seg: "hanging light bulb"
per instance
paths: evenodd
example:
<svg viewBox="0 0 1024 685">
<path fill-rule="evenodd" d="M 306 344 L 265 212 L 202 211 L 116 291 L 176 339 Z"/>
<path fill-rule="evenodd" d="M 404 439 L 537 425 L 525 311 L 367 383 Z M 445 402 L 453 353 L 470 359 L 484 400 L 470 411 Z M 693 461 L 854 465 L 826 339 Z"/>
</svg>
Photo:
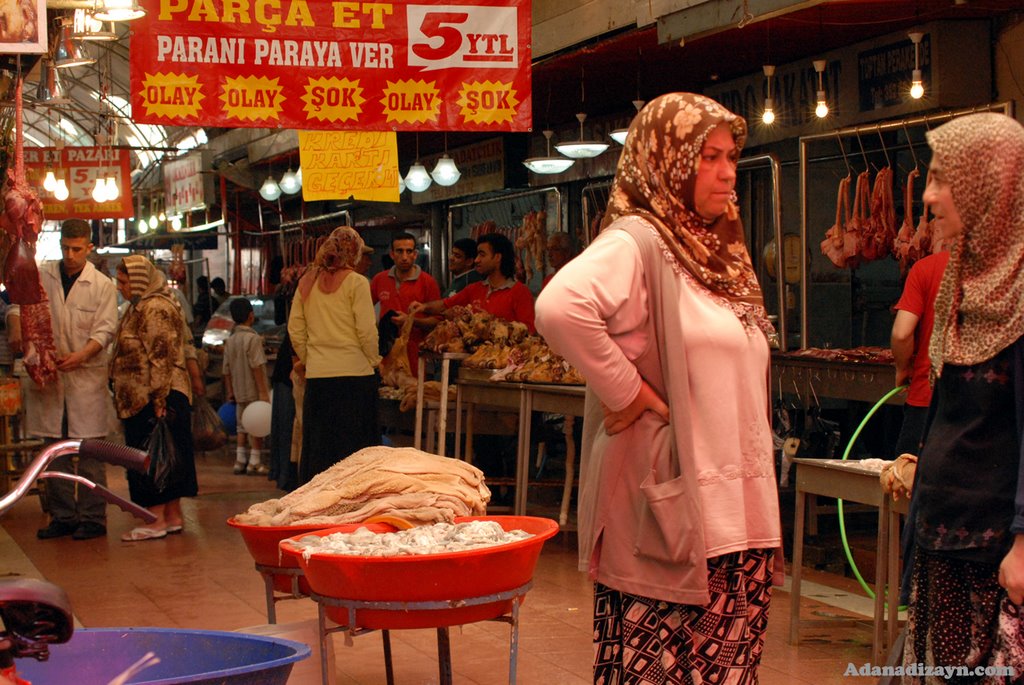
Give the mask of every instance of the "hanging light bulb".
<svg viewBox="0 0 1024 685">
<path fill-rule="evenodd" d="M 70 195 L 69 189 L 63 177 L 61 177 L 57 182 L 54 192 L 55 199 L 62 202 L 67 200 Z"/>
<path fill-rule="evenodd" d="M 137 224 L 137 229 L 139 234 L 146 234 L 150 229 L 149 225 L 145 219 L 140 219 Z"/>
<path fill-rule="evenodd" d="M 43 187 L 45 191 L 52 193 L 56 189 L 57 185 L 57 180 L 52 170 L 47 170 L 46 174 L 44 178 Z"/>
<path fill-rule="evenodd" d="M 825 118 L 829 113 L 829 108 L 826 99 L 823 84 L 823 75 L 826 65 L 826 60 L 814 60 L 813 64 L 818 76 L 818 89 L 816 95 L 817 105 L 816 103 L 815 113 L 818 118 Z"/>
<path fill-rule="evenodd" d="M 279 186 L 282 192 L 289 195 L 297 193 L 301 188 L 301 183 L 300 176 L 289 168 L 282 177 Z"/>
<path fill-rule="evenodd" d="M 431 176 L 435 182 L 442 186 L 450 186 L 456 183 L 462 175 L 458 169 L 454 161 L 445 153 L 438 161 L 434 168 L 430 173 Z"/>
<path fill-rule="evenodd" d="M 763 70 L 766 80 L 767 87 L 764 111 L 762 115 L 762 120 L 765 125 L 769 125 L 773 124 L 776 118 L 774 111 L 774 103 L 771 89 L 773 77 L 775 73 L 775 65 L 764 65 Z"/>
<path fill-rule="evenodd" d="M 547 150 L 547 156 L 530 158 L 523 161 L 524 165 L 531 171 L 538 174 L 556 174 L 564 172 L 574 164 L 576 160 L 563 157 L 551 156 L 551 139 L 553 135 L 553 131 L 544 129 L 543 134 L 546 140 Z"/>
<path fill-rule="evenodd" d="M 608 135 L 616 142 L 621 145 L 624 145 L 628 134 L 629 128 L 616 129 L 614 130 Z M 637 113 L 640 111 L 645 103 L 645 100 L 637 99 L 631 102 L 635 108 Z"/>
<path fill-rule="evenodd" d="M 106 176 L 105 187 L 107 201 L 117 200 L 120 195 L 120 190 L 115 177 L 113 174 Z"/>
<path fill-rule="evenodd" d="M 920 44 L 924 34 L 921 32 L 910 32 L 908 35 L 914 45 L 915 66 L 912 72 L 912 78 L 910 92 L 910 96 L 914 99 L 921 99 L 924 94 L 922 72 L 920 68 L 919 53 Z"/>
<path fill-rule="evenodd" d="M 432 183 L 431 177 L 423 165 L 416 161 L 410 168 L 408 173 L 405 178 L 405 184 L 408 189 L 413 192 L 422 192 L 428 189 Z"/>
<path fill-rule="evenodd" d="M 163 209 L 161 209 L 158 215 L 158 220 L 161 224 L 167 220 L 167 217 Z"/>
<path fill-rule="evenodd" d="M 159 223 L 158 216 L 154 213 L 149 217 L 148 224 L 150 228 L 155 230 Z"/>
<path fill-rule="evenodd" d="M 101 177 L 97 177 L 91 195 L 95 202 L 102 204 L 107 201 L 106 181 Z"/>
<path fill-rule="evenodd" d="M 406 189 L 406 185 L 403 177 L 399 173 L 398 180 L 398 188 L 400 196 Z"/>
<path fill-rule="evenodd" d="M 118 21 L 122 22 L 134 20 L 142 17 L 146 15 L 146 11 L 142 8 L 136 0 L 98 0 L 94 14 L 97 19 L 104 21 Z"/>
<path fill-rule="evenodd" d="M 269 174 L 267 178 L 259 189 L 260 196 L 267 201 L 275 201 L 281 196 L 281 188 L 275 180 Z"/>
<path fill-rule="evenodd" d="M 410 168 L 405 178 L 405 184 L 408 189 L 413 192 L 422 192 L 429 188 L 432 182 L 431 178 L 424 166 L 419 161 L 419 138 L 417 133 L 415 139 L 416 155 L 414 163 Z"/>
<path fill-rule="evenodd" d="M 171 230 L 176 231 L 180 231 L 182 227 L 182 220 L 181 216 L 175 215 L 177 216 L 172 217 L 170 226 Z"/>
</svg>

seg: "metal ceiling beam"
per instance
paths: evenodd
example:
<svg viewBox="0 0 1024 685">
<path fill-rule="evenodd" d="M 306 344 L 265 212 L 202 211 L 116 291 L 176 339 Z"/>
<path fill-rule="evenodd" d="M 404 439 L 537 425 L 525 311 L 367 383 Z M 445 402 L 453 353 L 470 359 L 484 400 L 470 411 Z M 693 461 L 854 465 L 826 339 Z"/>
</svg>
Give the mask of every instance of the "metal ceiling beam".
<svg viewBox="0 0 1024 685">
<path fill-rule="evenodd" d="M 829 0 L 714 0 L 683 9 L 660 17 L 657 22 L 658 43 L 676 42 L 700 38 L 743 25 L 768 19 L 822 4 Z"/>
</svg>

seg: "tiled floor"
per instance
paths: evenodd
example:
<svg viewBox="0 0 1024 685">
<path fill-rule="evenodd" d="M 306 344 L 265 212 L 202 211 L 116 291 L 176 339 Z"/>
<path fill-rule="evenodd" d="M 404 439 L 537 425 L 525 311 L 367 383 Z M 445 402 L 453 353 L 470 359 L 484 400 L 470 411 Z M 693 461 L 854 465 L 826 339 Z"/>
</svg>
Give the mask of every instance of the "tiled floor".
<svg viewBox="0 0 1024 685">
<path fill-rule="evenodd" d="M 232 476 L 227 457 L 210 454 L 199 459 L 201 497 L 185 501 L 186 533 L 154 541 L 122 543 L 118 537 L 135 524 L 129 516 L 110 508 L 108 537 L 88 541 L 36 540 L 35 530 L 46 523 L 36 498 L 25 499 L 0 521 L 10 538 L 0 541 L 0 575 L 35 572 L 67 590 L 80 623 L 89 627 L 136 625 L 231 630 L 267 623 L 263 585 L 239 534 L 224 521 L 250 504 L 277 495 L 271 483 L 261 478 Z M 533 587 L 522 606 L 518 663 L 518 683 L 579 685 L 590 682 L 591 646 L 590 642 L 591 584 L 575 568 L 574 536 L 560 534 L 546 544 L 536 570 Z M 864 664 L 870 660 L 870 623 L 866 620 L 851 628 L 804 629 L 802 645 L 788 645 L 789 594 L 781 590 L 775 592 L 761 675 L 763 685 L 851 683 L 843 674 L 849 663 Z M 451 629 L 451 642 L 454 682 L 479 685 L 508 682 L 509 628 L 504 623 L 484 622 Z M 396 684 L 438 683 L 435 630 L 392 631 L 392 646 Z M 333 636 L 338 685 L 385 683 L 380 634 L 371 632 L 348 641 L 341 635 Z M 314 619 L 317 611 L 310 600 L 278 602 L 278 623 Z M 806 598 L 802 601 L 804 614 L 851 616 L 846 611 Z M 809 572 L 806 579 L 850 591 L 852 583 L 837 577 Z M 120 469 L 109 468 L 112 489 L 127 494 Z"/>
</svg>

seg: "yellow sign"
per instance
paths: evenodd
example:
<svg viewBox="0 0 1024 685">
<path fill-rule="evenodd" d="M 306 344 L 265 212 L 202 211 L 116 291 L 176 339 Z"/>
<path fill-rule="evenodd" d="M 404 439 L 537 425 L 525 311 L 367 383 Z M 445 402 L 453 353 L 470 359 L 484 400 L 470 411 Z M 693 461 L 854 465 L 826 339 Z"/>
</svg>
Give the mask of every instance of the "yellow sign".
<svg viewBox="0 0 1024 685">
<path fill-rule="evenodd" d="M 305 103 L 304 110 L 311 119 L 336 122 L 357 121 L 361 112 L 365 99 L 358 80 L 341 79 L 333 77 L 309 79 L 302 99 Z"/>
<path fill-rule="evenodd" d="M 396 82 L 388 81 L 381 102 L 387 122 L 406 123 L 420 123 L 437 120 L 439 116 L 442 102 L 435 82 L 405 80 Z"/>
<path fill-rule="evenodd" d="M 253 121 L 271 119 L 276 120 L 280 118 L 284 99 L 278 78 L 250 77 L 230 77 L 225 80 L 220 98 L 223 102 L 226 115 L 230 118 Z"/>
<path fill-rule="evenodd" d="M 170 73 L 147 74 L 143 83 L 142 98 L 143 106 L 152 116 L 170 116 L 186 113 L 190 116 L 196 116 L 201 110 L 201 101 L 205 96 L 201 91 L 197 76 L 188 76 L 184 74 Z"/>
<path fill-rule="evenodd" d="M 460 113 L 467 122 L 483 123 L 487 124 L 512 122 L 519 102 L 511 83 L 485 81 L 479 82 L 464 83 L 459 95 L 457 103 L 460 108 Z"/>
<path fill-rule="evenodd" d="M 340 199 L 391 202 L 399 202 L 398 182 L 399 178 L 396 132 L 321 131 L 298 131 L 300 158 L 303 177 L 302 194 L 305 201 Z"/>
</svg>

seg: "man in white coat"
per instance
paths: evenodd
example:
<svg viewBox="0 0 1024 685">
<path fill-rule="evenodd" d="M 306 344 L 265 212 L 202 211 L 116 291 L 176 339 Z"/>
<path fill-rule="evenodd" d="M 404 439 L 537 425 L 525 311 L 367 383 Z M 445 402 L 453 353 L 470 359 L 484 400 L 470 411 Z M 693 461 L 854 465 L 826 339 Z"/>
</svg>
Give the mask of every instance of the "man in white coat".
<svg viewBox="0 0 1024 685">
<path fill-rule="evenodd" d="M 112 405 L 108 385 L 109 347 L 117 327 L 116 287 L 111 279 L 97 270 L 87 259 L 93 247 L 89 222 L 72 218 L 61 225 L 62 260 L 43 263 L 40 269 L 41 280 L 49 300 L 58 364 L 58 381 L 42 388 L 30 380 L 24 381 L 27 431 L 30 435 L 52 441 L 63 438 L 102 438 L 108 434 Z M 51 479 L 46 481 L 50 524 L 36 532 L 40 540 L 70 535 L 79 541 L 106 535 L 106 502 L 90 490 L 65 480 Z M 104 464 L 94 459 L 64 456 L 53 462 L 50 469 L 79 474 L 101 485 L 107 485 Z M 17 353 L 21 348 L 20 309 L 14 305 L 7 312 L 7 328 L 12 349 Z"/>
</svg>

